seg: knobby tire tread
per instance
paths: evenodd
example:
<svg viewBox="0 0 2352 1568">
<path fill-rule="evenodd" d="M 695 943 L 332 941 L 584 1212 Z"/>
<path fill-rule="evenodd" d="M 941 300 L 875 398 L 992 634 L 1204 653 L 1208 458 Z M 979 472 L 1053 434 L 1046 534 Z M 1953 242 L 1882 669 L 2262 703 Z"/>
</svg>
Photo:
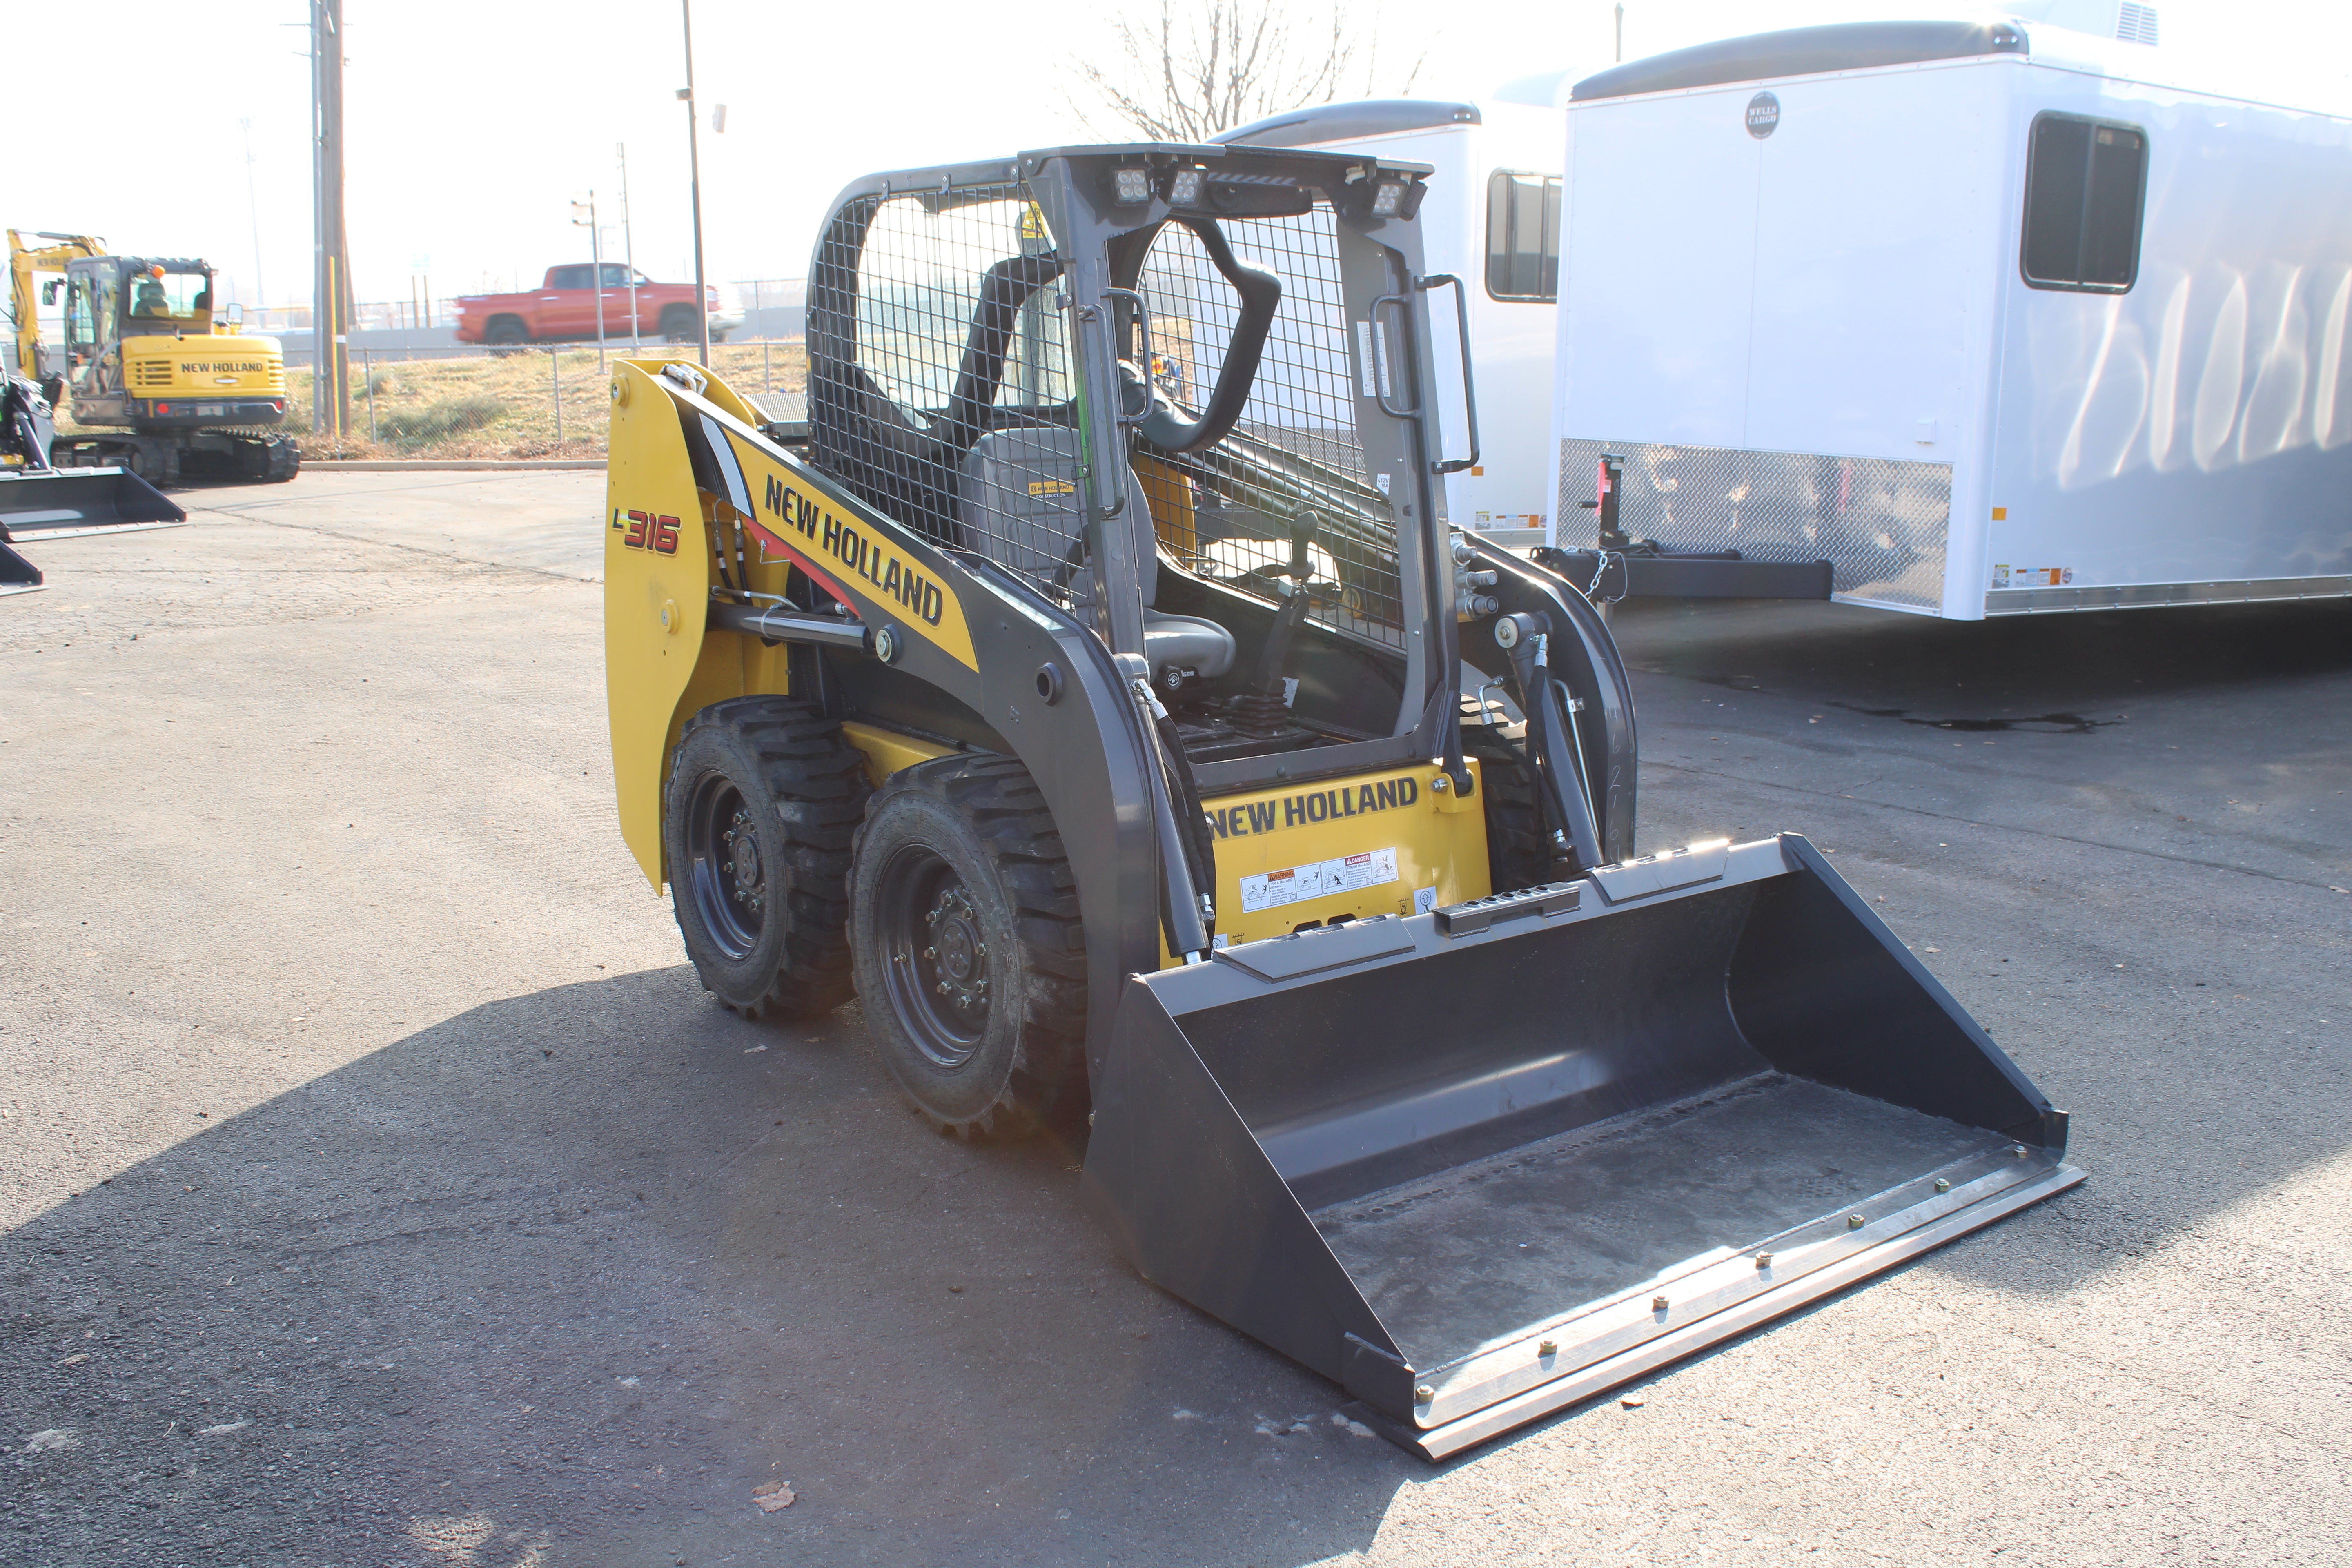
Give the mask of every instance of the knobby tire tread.
<svg viewBox="0 0 2352 1568">
<path fill-rule="evenodd" d="M 729 1003 L 748 1019 L 807 1019 L 833 1011 L 855 994 L 848 931 L 848 879 L 855 842 L 871 791 L 864 758 L 844 739 L 839 725 L 809 705 L 763 695 L 730 700 L 704 708 L 687 722 L 686 734 L 711 727 L 730 728 L 761 763 L 757 784 L 782 826 L 786 848 L 782 961 L 766 992 L 749 1004 Z"/>
<path fill-rule="evenodd" d="M 1500 893 L 1539 885 L 1554 879 L 1556 855 L 1544 828 L 1535 776 L 1526 754 L 1526 725 L 1522 722 L 1499 723 L 1474 700 L 1464 700 L 1461 727 L 1465 753 L 1479 760 L 1492 891 Z"/>
<path fill-rule="evenodd" d="M 1017 1053 L 1006 1083 L 994 1102 L 968 1122 L 949 1122 L 907 1095 L 908 1101 L 938 1131 L 971 1140 L 1022 1137 L 1053 1122 L 1086 1085 L 1087 962 L 1075 873 L 1045 799 L 1024 764 L 1014 757 L 986 753 L 940 759 L 896 773 L 873 797 L 869 813 L 900 792 L 927 792 L 947 802 L 972 826 L 1013 910 L 1028 985 L 1022 1001 Z"/>
</svg>

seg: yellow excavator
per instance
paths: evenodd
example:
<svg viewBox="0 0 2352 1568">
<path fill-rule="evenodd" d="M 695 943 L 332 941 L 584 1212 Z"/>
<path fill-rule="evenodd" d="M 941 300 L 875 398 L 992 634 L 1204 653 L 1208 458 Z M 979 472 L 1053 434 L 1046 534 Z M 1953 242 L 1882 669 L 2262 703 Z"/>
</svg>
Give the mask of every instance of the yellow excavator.
<svg viewBox="0 0 2352 1568">
<path fill-rule="evenodd" d="M 40 232 L 27 237 L 9 230 L 11 309 L 19 368 L 52 405 L 68 405 L 72 424 L 55 433 L 49 460 L 59 468 L 121 467 L 158 486 L 187 477 L 282 481 L 295 477 L 300 450 L 281 430 L 288 401 L 282 349 L 275 338 L 244 332 L 241 306 L 215 310 L 215 272 L 204 259 L 116 256 L 96 237 Z M 61 350 L 42 342 L 39 305 L 55 306 L 63 296 Z"/>
</svg>

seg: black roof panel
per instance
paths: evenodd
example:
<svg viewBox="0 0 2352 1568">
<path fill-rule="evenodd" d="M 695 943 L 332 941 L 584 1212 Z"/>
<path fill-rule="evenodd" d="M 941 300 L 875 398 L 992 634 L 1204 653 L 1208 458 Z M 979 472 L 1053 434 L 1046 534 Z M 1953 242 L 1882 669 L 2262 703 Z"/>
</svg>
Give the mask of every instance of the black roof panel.
<svg viewBox="0 0 2352 1568">
<path fill-rule="evenodd" d="M 1475 105 L 1465 102 L 1394 99 L 1329 104 L 1275 115 L 1212 137 L 1213 142 L 1234 145 L 1299 147 L 1371 135 L 1387 134 L 1458 124 L 1480 124 L 1482 115 Z"/>
<path fill-rule="evenodd" d="M 2006 53 L 2026 53 L 2027 40 L 2022 29 L 2009 22 L 1956 21 L 1874 21 L 1814 26 L 1715 41 L 1628 62 L 1580 80 L 1571 90 L 1571 102 L 1770 79 Z"/>
</svg>

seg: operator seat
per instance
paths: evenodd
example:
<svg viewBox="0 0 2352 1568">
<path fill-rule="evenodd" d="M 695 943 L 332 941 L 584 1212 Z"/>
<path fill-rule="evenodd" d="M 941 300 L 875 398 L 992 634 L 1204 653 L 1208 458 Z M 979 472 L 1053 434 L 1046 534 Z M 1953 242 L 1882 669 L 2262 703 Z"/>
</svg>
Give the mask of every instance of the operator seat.
<svg viewBox="0 0 2352 1568">
<path fill-rule="evenodd" d="M 1041 588 L 1066 592 L 1082 605 L 1090 598 L 1092 572 L 1083 539 L 1083 513 L 1078 485 L 1080 431 L 1062 426 L 1030 426 L 992 431 L 978 437 L 966 457 L 958 490 L 958 522 L 962 546 L 984 555 Z M 1131 525 L 1142 576 L 1145 656 L 1155 683 L 1171 668 L 1206 679 L 1227 673 L 1237 658 L 1234 637 L 1215 621 L 1152 609 L 1158 585 L 1158 543 L 1145 489 L 1131 468 L 1127 471 L 1128 500 L 1118 520 Z"/>
</svg>

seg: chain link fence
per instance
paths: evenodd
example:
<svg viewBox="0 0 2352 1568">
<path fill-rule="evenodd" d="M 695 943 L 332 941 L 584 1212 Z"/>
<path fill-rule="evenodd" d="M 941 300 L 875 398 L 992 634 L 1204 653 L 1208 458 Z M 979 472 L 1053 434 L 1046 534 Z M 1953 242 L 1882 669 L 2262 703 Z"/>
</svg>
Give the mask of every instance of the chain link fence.
<svg viewBox="0 0 2352 1568">
<path fill-rule="evenodd" d="M 694 360 L 697 346 L 650 342 L 633 353 L 625 340 L 600 353 L 593 342 L 488 348 L 467 345 L 380 350 L 353 346 L 350 351 L 350 425 L 341 435 L 312 431 L 313 356 L 288 349 L 288 428 L 312 458 L 342 457 L 444 458 L 593 458 L 604 456 L 608 431 L 610 365 L 621 358 Z M 776 420 L 804 418 L 807 359 L 801 337 L 729 342 L 712 346 L 712 368 Z"/>
</svg>

